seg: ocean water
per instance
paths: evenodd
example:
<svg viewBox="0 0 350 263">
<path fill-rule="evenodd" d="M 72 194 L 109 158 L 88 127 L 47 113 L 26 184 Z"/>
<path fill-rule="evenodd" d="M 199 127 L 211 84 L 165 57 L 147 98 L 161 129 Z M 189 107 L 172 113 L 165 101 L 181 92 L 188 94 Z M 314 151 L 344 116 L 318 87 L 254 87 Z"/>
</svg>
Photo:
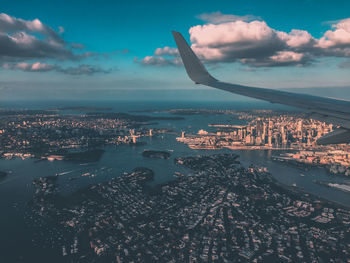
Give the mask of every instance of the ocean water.
<svg viewBox="0 0 350 263">
<path fill-rule="evenodd" d="M 241 163 L 246 166 L 253 164 L 267 167 L 273 176 L 282 183 L 289 185 L 296 184 L 307 192 L 347 205 L 350 205 L 350 194 L 338 190 L 315 184 L 314 180 L 324 180 L 342 183 L 348 179 L 328 175 L 325 170 L 318 168 L 313 168 L 306 171 L 297 167 L 272 161 L 271 157 L 275 152 L 264 150 L 230 150 L 226 149 L 215 151 L 190 149 L 185 145 L 177 142 L 175 138 L 183 131 L 190 133 L 196 132 L 200 129 L 209 129 L 208 124 L 240 124 L 244 122 L 227 115 L 185 115 L 183 120 L 166 120 L 158 121 L 157 127 L 174 129 L 175 134 L 167 134 L 143 139 L 147 144 L 140 146 L 134 146 L 124 145 L 116 147 L 106 147 L 106 151 L 98 163 L 84 164 L 61 161 L 43 161 L 37 162 L 32 159 L 26 159 L 0 160 L 0 170 L 11 171 L 5 180 L 0 181 L 0 255 L 16 255 L 17 259 L 23 258 L 24 263 L 27 255 L 37 251 L 31 242 L 30 227 L 24 218 L 25 207 L 32 197 L 34 189 L 32 182 L 35 178 L 52 175 L 61 174 L 58 179 L 59 188 L 63 194 L 69 194 L 83 187 L 105 181 L 141 166 L 154 170 L 155 178 L 152 185 L 174 180 L 174 171 L 185 173 L 191 172 L 174 164 L 174 158 L 181 156 L 187 156 L 203 154 L 212 154 L 219 152 L 236 153 L 240 155 Z M 81 101 L 55 101 L 25 102 L 3 102 L 0 107 L 11 109 L 19 108 L 24 109 L 44 109 L 71 106 L 111 107 L 116 112 L 124 112 L 148 110 L 163 110 L 177 108 L 235 109 L 239 110 L 250 109 L 281 109 L 285 110 L 290 108 L 265 103 L 257 104 L 242 103 L 212 102 L 158 102 L 102 101 L 97 102 Z M 142 153 L 144 149 L 161 150 L 170 150 L 171 158 L 167 160 L 143 158 Z M 165 113 L 132 112 L 135 114 L 141 114 L 157 116 L 165 116 Z M 93 178 L 88 176 L 82 177 L 84 173 L 97 174 Z M 304 177 L 300 176 L 302 172 Z"/>
<path fill-rule="evenodd" d="M 178 108 L 214 109 L 225 109 L 238 110 L 261 109 L 294 109 L 287 106 L 276 104 L 272 104 L 268 102 L 254 100 L 242 101 L 200 101 L 168 100 L 159 100 L 155 101 L 143 100 L 72 100 L 29 100 L 7 101 L 2 101 L 0 98 L 0 109 L 52 109 L 61 107 L 78 106 L 101 107 L 107 107 L 111 108 L 115 111 L 122 112 L 149 110 L 162 110 Z"/>
</svg>

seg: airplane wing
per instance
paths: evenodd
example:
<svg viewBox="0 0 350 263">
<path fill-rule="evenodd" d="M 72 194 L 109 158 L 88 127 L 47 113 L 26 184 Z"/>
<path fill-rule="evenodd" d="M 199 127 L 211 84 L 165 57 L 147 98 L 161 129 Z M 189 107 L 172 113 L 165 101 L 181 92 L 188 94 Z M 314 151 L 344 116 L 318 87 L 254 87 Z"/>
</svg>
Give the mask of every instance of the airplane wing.
<svg viewBox="0 0 350 263">
<path fill-rule="evenodd" d="M 309 113 L 309 117 L 314 119 L 331 123 L 341 127 L 317 140 L 317 143 L 321 145 L 329 144 L 348 143 L 350 142 L 350 101 L 322 97 L 263 88 L 252 87 L 228 83 L 222 82 L 210 75 L 204 66 L 179 32 L 172 31 L 176 43 L 185 68 L 189 77 L 197 84 L 201 84 L 241 95 L 263 100 L 273 103 L 277 103 L 304 109 Z"/>
</svg>

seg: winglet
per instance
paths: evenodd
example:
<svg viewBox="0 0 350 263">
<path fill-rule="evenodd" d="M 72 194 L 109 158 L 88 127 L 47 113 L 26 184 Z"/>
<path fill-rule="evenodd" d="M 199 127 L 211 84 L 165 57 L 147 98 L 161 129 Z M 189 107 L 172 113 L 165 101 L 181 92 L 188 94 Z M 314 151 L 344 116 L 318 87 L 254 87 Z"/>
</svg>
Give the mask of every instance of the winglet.
<svg viewBox="0 0 350 263">
<path fill-rule="evenodd" d="M 180 33 L 175 31 L 172 31 L 172 33 L 179 51 L 181 57 L 185 67 L 187 73 L 191 80 L 192 80 L 197 84 L 207 84 L 217 80 L 209 74 L 207 70 L 187 43 L 186 41 Z"/>
</svg>

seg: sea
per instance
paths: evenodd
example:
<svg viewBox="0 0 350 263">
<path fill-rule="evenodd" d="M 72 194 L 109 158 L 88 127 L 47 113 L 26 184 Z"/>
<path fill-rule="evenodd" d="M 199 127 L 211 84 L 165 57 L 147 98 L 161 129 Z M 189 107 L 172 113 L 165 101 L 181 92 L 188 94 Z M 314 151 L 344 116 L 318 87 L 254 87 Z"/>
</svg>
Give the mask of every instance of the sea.
<svg viewBox="0 0 350 263">
<path fill-rule="evenodd" d="M 14 258 L 19 262 L 27 262 L 26 257 L 35 251 L 40 251 L 32 241 L 30 222 L 27 222 L 24 215 L 27 204 L 32 198 L 35 190 L 32 181 L 37 178 L 59 174 L 58 181 L 60 192 L 67 195 L 84 187 L 109 180 L 132 170 L 137 167 L 146 167 L 152 169 L 155 173 L 155 178 L 151 184 L 155 185 L 174 180 L 174 172 L 187 173 L 192 172 L 175 164 L 174 159 L 180 156 L 190 156 L 220 153 L 234 153 L 239 155 L 242 165 L 246 166 L 253 165 L 267 167 L 272 176 L 282 183 L 289 186 L 295 185 L 309 193 L 350 207 L 350 194 L 345 192 L 319 185 L 315 181 L 325 181 L 341 183 L 350 183 L 350 179 L 329 175 L 324 169 L 315 167 L 307 169 L 273 161 L 271 157 L 279 152 L 268 150 L 202 150 L 190 149 L 184 144 L 177 142 L 176 138 L 183 130 L 187 133 L 196 133 L 199 129 L 210 130 L 209 124 L 241 124 L 245 123 L 231 115 L 219 114 L 200 114 L 198 115 L 184 115 L 184 120 L 163 120 L 159 121 L 151 127 L 172 129 L 174 133 L 142 138 L 145 144 L 137 146 L 123 145 L 115 147 L 111 146 L 105 147 L 105 152 L 100 160 L 95 163 L 78 163 L 63 161 L 37 161 L 33 159 L 25 159 L 15 158 L 11 160 L 0 159 L 0 171 L 9 172 L 8 176 L 0 182 L 0 262 L 8 262 L 1 260 L 1 257 Z M 214 102 L 210 101 L 81 101 L 57 101 L 0 101 L 0 109 L 54 109 L 64 107 L 79 106 L 111 108 L 113 112 L 123 112 L 134 114 L 153 116 L 174 116 L 161 111 L 172 109 L 208 109 L 231 110 L 271 109 L 276 110 L 295 110 L 284 106 L 262 102 L 250 101 L 239 101 L 235 102 L 221 101 Z M 168 151 L 172 154 L 169 160 L 145 158 L 141 155 L 144 150 L 155 150 Z M 64 111 L 65 114 L 83 114 L 75 111 Z M 80 176 L 88 173 L 96 176 Z"/>
</svg>

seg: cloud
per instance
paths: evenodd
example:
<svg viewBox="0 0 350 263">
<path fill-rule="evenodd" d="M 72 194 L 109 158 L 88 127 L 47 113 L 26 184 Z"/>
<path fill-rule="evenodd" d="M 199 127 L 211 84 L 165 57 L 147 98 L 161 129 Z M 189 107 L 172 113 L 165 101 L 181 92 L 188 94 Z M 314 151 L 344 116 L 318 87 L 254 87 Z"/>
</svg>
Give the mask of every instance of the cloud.
<svg viewBox="0 0 350 263">
<path fill-rule="evenodd" d="M 201 15 L 202 19 L 213 23 L 194 26 L 189 29 L 191 43 L 191 47 L 200 58 L 206 63 L 224 63 L 237 62 L 254 67 L 298 66 L 306 66 L 311 64 L 316 60 L 323 57 L 346 57 L 350 58 L 350 18 L 337 21 L 329 30 L 324 33 L 322 37 L 318 39 L 312 36 L 308 31 L 295 29 L 288 32 L 279 31 L 268 26 L 265 21 L 257 20 L 253 20 L 232 15 L 224 15 L 219 12 Z M 173 65 L 169 60 L 169 56 L 179 58 L 175 48 L 170 47 L 156 48 L 153 56 L 146 57 L 142 60 L 145 64 L 161 66 Z"/>
<path fill-rule="evenodd" d="M 82 44 L 81 43 L 77 43 L 73 42 L 74 43 L 70 43 L 70 47 L 74 49 L 85 49 L 85 46 Z"/>
<path fill-rule="evenodd" d="M 150 65 L 155 66 L 178 66 L 182 64 L 182 61 L 178 58 L 168 58 L 153 56 L 146 56 L 146 57 L 140 60 L 140 61 L 136 59 L 134 61 L 146 66 Z"/>
<path fill-rule="evenodd" d="M 293 30 L 288 34 L 284 32 L 280 31 L 277 32 L 278 37 L 288 46 L 286 47 L 294 48 L 298 49 L 299 48 L 314 46 L 317 42 L 316 39 L 311 36 L 311 34 L 306 31 L 293 29 Z"/>
<path fill-rule="evenodd" d="M 58 29 L 59 29 L 58 33 L 61 34 L 63 34 L 65 32 L 65 28 L 61 26 L 59 26 Z"/>
<path fill-rule="evenodd" d="M 58 68 L 56 67 L 58 66 L 39 62 L 36 62 L 32 64 L 24 62 L 19 62 L 21 63 L 6 63 L 2 65 L 2 68 L 7 69 L 16 70 L 16 69 L 29 72 L 43 72 L 50 71 Z"/>
<path fill-rule="evenodd" d="M 251 15 L 240 16 L 236 15 L 227 14 L 223 14 L 219 11 L 210 13 L 205 13 L 195 16 L 199 19 L 205 22 L 215 24 L 219 24 L 228 22 L 239 21 L 245 21 L 260 20 L 260 17 L 258 17 Z"/>
<path fill-rule="evenodd" d="M 325 32 L 324 36 L 320 39 L 319 44 L 320 48 L 349 48 L 350 46 L 350 18 L 346 19 L 344 19 L 339 21 L 338 23 L 333 25 L 332 28 L 335 30 L 329 30 Z"/>
<path fill-rule="evenodd" d="M 166 47 L 161 48 L 157 48 L 154 53 L 154 55 L 159 55 L 157 56 L 166 55 L 172 56 L 179 55 L 178 49 L 177 48 L 165 46 Z"/>
<path fill-rule="evenodd" d="M 307 65 L 312 61 L 311 49 L 316 44 L 316 40 L 306 31 L 293 29 L 290 33 L 275 30 L 271 28 L 263 21 L 254 21 L 250 22 L 238 21 L 215 25 L 213 24 L 193 26 L 189 31 L 193 49 L 199 57 L 208 63 L 223 62 L 238 62 L 256 67 L 272 67 L 276 66 Z"/>
<path fill-rule="evenodd" d="M 85 49 L 84 45 L 80 43 L 67 43 L 61 36 L 66 30 L 62 27 L 58 27 L 58 33 L 50 27 L 42 23 L 39 19 L 29 20 L 25 20 L 2 13 L 0 15 L 0 62 L 7 62 L 20 61 L 34 59 L 47 59 L 70 60 L 79 60 L 94 56 L 103 56 L 103 54 L 95 52 L 73 53 L 73 49 Z"/>
<path fill-rule="evenodd" d="M 93 65 L 92 65 L 83 64 L 76 67 L 71 67 L 63 69 L 61 68 L 59 71 L 66 74 L 73 75 L 92 75 L 98 73 L 109 73 L 112 71 L 111 69 L 107 70 L 101 68 L 101 67 Z"/>
<path fill-rule="evenodd" d="M 270 67 L 285 66 L 289 66 L 293 65 L 302 66 L 306 65 L 311 62 L 310 61 L 308 57 L 304 54 L 291 51 L 278 51 L 276 54 L 265 58 L 256 59 L 254 58 L 250 58 L 246 59 L 244 58 L 239 61 L 243 64 L 244 64 L 256 67 Z"/>
<path fill-rule="evenodd" d="M 13 17 L 3 13 L 0 13 L 0 61 L 8 61 L 20 59 L 43 58 L 57 58 L 64 59 L 73 58 L 74 56 L 71 50 L 67 48 L 67 44 L 54 30 L 37 19 L 31 20 L 25 20 Z"/>
<path fill-rule="evenodd" d="M 177 66 L 182 65 L 182 61 L 180 58 L 179 53 L 177 48 L 165 46 L 161 48 L 157 48 L 154 52 L 153 56 L 147 56 L 140 60 L 139 61 L 136 57 L 133 62 L 139 63 L 144 66 L 160 66 L 158 67 L 167 66 Z"/>
<path fill-rule="evenodd" d="M 285 44 L 278 36 L 277 32 L 272 29 L 263 21 L 255 21 L 249 22 L 237 21 L 218 25 L 210 24 L 201 26 L 201 25 L 193 27 L 189 31 L 193 49 L 200 57 L 209 62 L 233 62 L 239 59 L 262 59 L 274 55 L 278 51 L 283 50 Z"/>
<path fill-rule="evenodd" d="M 25 20 L 13 17 L 8 15 L 4 13 L 0 13 L 0 28 L 1 32 L 5 32 L 10 33 L 21 31 L 33 32 L 40 33 L 47 36 L 50 40 L 59 43 L 64 43 L 64 42 L 53 29 L 43 24 L 39 19 L 35 19 L 31 21 L 29 20 Z M 63 27 L 59 27 L 59 31 L 64 31 Z"/>
<path fill-rule="evenodd" d="M 304 54 L 298 53 L 291 51 L 278 51 L 277 54 L 270 57 L 272 61 L 278 62 L 280 63 L 297 62 L 301 62 L 304 56 Z"/>
<path fill-rule="evenodd" d="M 26 20 L 2 13 L 0 13 L 0 67 L 9 70 L 19 70 L 29 72 L 43 72 L 54 71 L 72 75 L 92 75 L 96 73 L 108 73 L 112 70 L 106 70 L 98 66 L 83 64 L 66 68 L 56 64 L 65 61 L 70 61 L 74 63 L 91 57 L 102 58 L 107 58 L 114 52 L 103 53 L 87 51 L 83 52 L 85 46 L 80 43 L 68 43 L 63 38 L 63 34 L 66 30 L 61 25 L 57 31 L 46 25 L 38 19 L 30 20 Z M 48 59 L 52 63 L 45 63 Z M 124 54 L 129 51 L 123 51 Z"/>
<path fill-rule="evenodd" d="M 27 72 L 42 72 L 55 71 L 66 74 L 71 75 L 92 75 L 98 73 L 109 73 L 113 70 L 109 69 L 107 70 L 102 68 L 98 66 L 84 64 L 73 67 L 63 68 L 60 66 L 56 64 L 50 64 L 39 62 L 32 63 L 20 62 L 18 63 L 5 63 L 0 66 L 4 69 L 13 70 L 19 70 Z"/>
</svg>

